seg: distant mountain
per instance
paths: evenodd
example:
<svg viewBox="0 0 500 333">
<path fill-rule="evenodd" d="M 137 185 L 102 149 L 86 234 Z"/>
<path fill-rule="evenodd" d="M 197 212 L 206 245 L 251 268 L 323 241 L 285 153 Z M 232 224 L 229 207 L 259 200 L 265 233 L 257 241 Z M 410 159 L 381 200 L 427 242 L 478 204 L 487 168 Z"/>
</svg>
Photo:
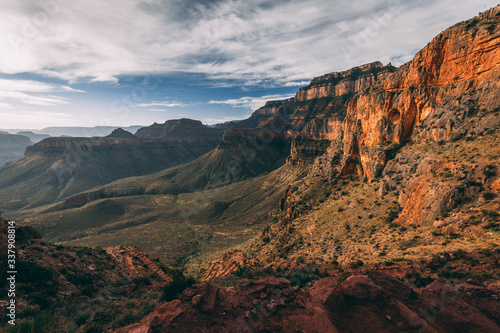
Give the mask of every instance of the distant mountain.
<svg viewBox="0 0 500 333">
<path fill-rule="evenodd" d="M 131 133 L 122 129 L 123 128 L 117 128 L 119 129 L 115 129 L 112 133 L 105 137 L 108 138 L 120 138 L 124 139 L 129 138 L 136 138 L 136 136 L 135 136 Z"/>
<path fill-rule="evenodd" d="M 220 140 L 218 135 L 207 136 L 202 133 L 198 137 L 195 132 L 187 136 L 190 130 L 182 128 L 184 123 L 176 127 L 176 132 L 185 134 L 183 138 L 173 136 L 153 139 L 136 137 L 122 129 L 116 130 L 105 138 L 48 138 L 28 148 L 24 157 L 17 161 L 0 169 L 0 207 L 7 210 L 32 207 L 52 203 L 85 190 L 104 185 L 120 178 L 143 175 L 173 166 L 191 161 L 215 148 Z M 30 145 L 29 139 L 25 137 L 26 145 Z M 18 151 L 17 159 L 23 154 Z M 37 190 L 32 190 L 35 183 Z M 17 136 L 3 135 L 9 137 Z"/>
<path fill-rule="evenodd" d="M 221 138 L 224 132 L 224 129 L 219 129 L 206 126 L 201 123 L 201 121 L 188 119 L 169 120 L 162 124 L 153 123 L 153 125 L 139 129 L 135 134 L 136 136 L 146 138 L 178 139 L 182 139 L 189 140 L 201 138 Z"/>
<path fill-rule="evenodd" d="M 36 134 L 31 131 L 21 131 L 16 134 L 18 135 L 22 135 L 28 137 L 31 141 L 33 143 L 37 143 L 41 141 L 46 138 L 50 137 L 50 135 L 46 134 Z"/>
<path fill-rule="evenodd" d="M 39 131 L 33 131 L 36 133 L 46 133 L 52 136 L 60 136 L 83 137 L 103 137 L 108 135 L 112 133 L 115 129 L 120 128 L 117 126 L 98 126 L 94 127 L 48 127 L 43 129 Z M 135 133 L 142 126 L 130 126 L 121 128 L 132 133 Z"/>
<path fill-rule="evenodd" d="M 31 133 L 38 135 L 46 135 L 54 137 L 103 137 L 109 135 L 116 129 L 120 126 L 97 126 L 95 127 L 50 127 L 44 128 L 40 130 L 32 129 L 2 129 L 2 130 L 11 134 L 15 134 L 20 132 L 24 132 Z M 132 133 L 134 133 L 143 126 L 130 126 L 128 127 L 120 127 L 123 129 Z"/>
<path fill-rule="evenodd" d="M 0 166 L 4 165 L 5 163 L 14 161 L 22 157 L 27 147 L 32 145 L 32 143 L 28 137 L 20 135 L 15 135 L 4 132 L 0 132 Z"/>
</svg>

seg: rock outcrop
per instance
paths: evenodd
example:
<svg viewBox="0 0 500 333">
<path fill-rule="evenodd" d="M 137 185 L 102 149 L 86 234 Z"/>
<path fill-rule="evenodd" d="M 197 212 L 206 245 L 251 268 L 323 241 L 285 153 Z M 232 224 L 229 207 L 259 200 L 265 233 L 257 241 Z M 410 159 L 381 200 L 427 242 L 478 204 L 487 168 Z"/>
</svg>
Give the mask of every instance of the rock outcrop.
<svg viewBox="0 0 500 333">
<path fill-rule="evenodd" d="M 152 260 L 144 253 L 136 248 L 128 247 L 118 247 L 114 248 L 110 248 L 106 249 L 107 253 L 111 254 L 116 260 L 124 266 L 127 272 L 131 277 L 135 278 L 140 277 L 146 274 L 138 272 L 137 266 L 134 262 L 134 259 L 138 260 L 142 265 L 141 269 L 147 268 L 146 272 L 150 274 L 155 274 L 162 280 L 166 283 L 171 282 L 174 278 L 166 273 Z"/>
<path fill-rule="evenodd" d="M 290 99 L 281 100 L 269 101 L 262 107 L 253 112 L 251 116 L 247 119 L 239 121 L 235 121 L 227 122 L 222 124 L 218 124 L 214 127 L 217 129 L 243 129 L 256 128 L 267 121 L 268 119 L 277 114 L 285 107 L 292 104 L 295 100 L 295 98 L 288 98 Z"/>
<path fill-rule="evenodd" d="M 304 124 L 303 128 L 295 128 L 300 131 L 293 142 L 290 156 L 288 162 L 293 165 L 312 164 L 317 157 L 325 155 L 329 156 L 316 165 L 316 173 L 324 173 L 330 176 L 334 173 L 332 169 L 334 164 L 338 164 L 339 160 L 330 158 L 340 150 L 343 136 L 343 124 L 346 113 L 347 103 L 355 94 L 364 90 L 385 78 L 397 69 L 391 65 L 383 66 L 379 61 L 342 72 L 332 73 L 313 79 L 309 85 L 299 90 L 295 98 L 296 104 L 301 106 Z"/>
<path fill-rule="evenodd" d="M 239 251 L 232 251 L 224 255 L 223 259 L 212 262 L 207 270 L 203 275 L 201 280 L 202 282 L 210 280 L 214 278 L 219 277 L 226 276 L 236 271 L 239 267 L 243 267 L 246 261 L 243 252 Z"/>
<path fill-rule="evenodd" d="M 287 279 L 269 278 L 244 284 L 234 288 L 218 288 L 205 283 L 194 285 L 183 292 L 178 300 L 161 304 L 150 314 L 138 323 L 118 329 L 114 333 L 155 332 L 194 332 L 206 330 L 214 332 L 350 332 L 450 332 L 454 331 L 473 332 L 500 332 L 498 312 L 498 292 L 484 287 L 461 285 L 454 287 L 435 282 L 420 290 L 414 289 L 385 273 L 378 271 L 369 271 L 364 275 L 353 275 L 342 283 L 333 277 L 324 278 L 316 282 L 309 291 L 291 285 Z"/>
<path fill-rule="evenodd" d="M 299 90 L 296 95 L 296 101 L 306 101 L 314 99 L 329 97 L 329 98 L 352 94 L 362 91 L 383 79 L 396 70 L 396 68 L 390 64 L 386 66 L 379 62 L 372 63 L 353 68 L 347 71 L 330 73 L 313 79 L 309 85 Z"/>
</svg>

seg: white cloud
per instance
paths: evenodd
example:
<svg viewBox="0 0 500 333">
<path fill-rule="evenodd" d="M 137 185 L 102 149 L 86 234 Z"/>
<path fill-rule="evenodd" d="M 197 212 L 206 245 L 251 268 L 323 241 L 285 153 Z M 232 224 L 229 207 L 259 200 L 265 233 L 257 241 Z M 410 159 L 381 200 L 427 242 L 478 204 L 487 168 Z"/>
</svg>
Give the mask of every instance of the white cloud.
<svg viewBox="0 0 500 333">
<path fill-rule="evenodd" d="M 0 91 L 0 101 L 14 102 L 33 105 L 44 106 L 54 106 L 64 104 L 70 104 L 69 99 L 53 95 L 48 95 L 38 96 L 27 94 L 22 92 L 6 91 Z"/>
<path fill-rule="evenodd" d="M 265 105 L 266 102 L 272 100 L 281 100 L 289 98 L 294 97 L 294 95 L 287 94 L 289 95 L 267 95 L 259 97 L 242 97 L 237 99 L 217 100 L 213 100 L 209 101 L 209 104 L 223 104 L 230 105 L 236 107 L 248 108 L 252 110 L 255 110 Z"/>
<path fill-rule="evenodd" d="M 62 85 L 51 84 L 49 83 L 31 80 L 0 79 L 0 91 L 8 91 L 19 92 L 17 91 L 26 92 L 42 93 L 55 92 L 85 92 L 81 90 L 76 90 L 68 86 Z"/>
<path fill-rule="evenodd" d="M 250 1 L 238 0 L 203 1 L 195 0 L 125 0 L 47 1 L 58 5 L 45 11 L 38 0 L 15 1 L 7 0 L 0 3 L 0 29 L 4 32 L 0 38 L 0 73 L 34 72 L 75 82 L 83 81 L 117 83 L 119 74 L 147 74 L 153 66 L 160 73 L 175 71 L 204 73 L 215 79 L 239 80 L 234 85 L 286 85 L 293 81 L 299 82 L 330 71 L 343 70 L 360 64 L 377 60 L 388 62 L 394 59 L 398 64 L 408 59 L 442 29 L 497 4 L 495 0 L 485 0 L 480 3 L 466 0 L 422 0 L 417 2 L 370 0 L 333 1 L 329 0 Z"/>
<path fill-rule="evenodd" d="M 247 116 L 237 117 L 232 117 L 214 118 L 209 118 L 205 119 L 203 123 L 206 124 L 210 125 L 215 124 L 224 123 L 232 121 L 237 121 L 242 120 L 248 118 L 249 115 L 245 115 Z"/>
<path fill-rule="evenodd" d="M 25 111 L 21 110 L 11 111 L 5 111 L 0 108 L 0 117 L 2 120 L 2 128 L 36 128 L 40 129 L 44 127 L 53 126 L 64 126 L 75 122 L 75 118 L 70 115 L 64 113 L 58 112 Z M 37 119 L 36 123 L 27 123 L 26 119 Z"/>
<path fill-rule="evenodd" d="M 139 107 L 153 107 L 157 106 L 162 107 L 184 107 L 188 105 L 183 103 L 173 101 L 175 102 L 163 101 L 165 102 L 154 102 L 137 104 L 136 106 Z"/>
<path fill-rule="evenodd" d="M 76 90 L 68 86 L 47 83 L 38 81 L 28 80 L 18 80 L 0 79 L 0 109 L 12 109 L 14 104 L 20 105 L 24 104 L 40 106 L 53 106 L 70 104 L 70 100 L 68 98 L 56 95 L 53 93 L 68 92 L 85 92 L 81 90 Z"/>
</svg>

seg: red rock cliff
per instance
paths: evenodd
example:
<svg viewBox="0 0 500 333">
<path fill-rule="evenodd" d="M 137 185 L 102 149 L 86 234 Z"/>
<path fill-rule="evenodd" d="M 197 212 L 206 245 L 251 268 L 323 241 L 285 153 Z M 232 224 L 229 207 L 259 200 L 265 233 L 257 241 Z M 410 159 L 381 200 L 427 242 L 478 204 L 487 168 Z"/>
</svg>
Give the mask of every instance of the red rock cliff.
<svg viewBox="0 0 500 333">
<path fill-rule="evenodd" d="M 303 125 L 297 137 L 293 142 L 289 162 L 294 165 L 312 163 L 316 157 L 335 150 L 331 145 L 338 146 L 342 137 L 342 123 L 344 119 L 347 102 L 355 94 L 369 87 L 383 79 L 396 70 L 392 65 L 384 66 L 379 62 L 374 62 L 345 71 L 327 74 L 313 79 L 309 85 L 299 90 L 296 95 L 295 100 L 301 111 L 297 113 L 295 122 L 299 122 L 299 116 L 302 116 Z M 319 102 L 322 98 L 325 101 Z M 323 113 L 317 110 L 324 110 Z"/>
<path fill-rule="evenodd" d="M 395 71 L 395 67 L 390 65 L 384 67 L 381 62 L 374 62 L 372 63 L 356 67 L 346 71 L 327 74 L 313 79 L 309 85 L 299 90 L 296 95 L 296 100 L 301 101 L 305 101 L 318 98 L 329 97 L 335 97 L 359 92 L 363 90 L 386 77 L 391 73 Z"/>
<path fill-rule="evenodd" d="M 349 104 L 344 126 L 342 174 L 360 174 L 372 179 L 380 173 L 387 161 L 384 147 L 391 144 L 399 144 L 406 141 L 431 140 L 437 141 L 453 139 L 465 134 L 468 129 L 463 126 L 466 115 L 478 109 L 492 110 L 500 106 L 500 79 L 500 5 L 475 18 L 455 25 L 439 35 L 415 56 L 412 61 L 404 65 L 376 86 L 354 97 Z M 430 120 L 434 114 L 439 114 L 439 121 Z"/>
</svg>

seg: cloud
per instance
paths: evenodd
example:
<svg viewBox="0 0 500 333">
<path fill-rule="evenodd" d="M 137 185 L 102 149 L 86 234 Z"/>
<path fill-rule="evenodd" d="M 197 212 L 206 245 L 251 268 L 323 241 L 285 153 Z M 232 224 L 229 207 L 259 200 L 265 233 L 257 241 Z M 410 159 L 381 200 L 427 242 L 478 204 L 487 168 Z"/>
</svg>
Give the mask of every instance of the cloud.
<svg viewBox="0 0 500 333">
<path fill-rule="evenodd" d="M 39 93 L 58 92 L 86 92 L 81 90 L 76 90 L 68 86 L 62 85 L 52 84 L 44 82 L 29 80 L 4 79 L 0 79 L 0 91 L 29 92 Z"/>
<path fill-rule="evenodd" d="M 204 120 L 204 123 L 207 124 L 211 125 L 214 124 L 224 123 L 232 121 L 237 121 L 242 120 L 246 118 L 248 118 L 249 115 L 245 115 L 247 116 L 237 117 L 232 117 L 214 118 L 208 118 Z"/>
<path fill-rule="evenodd" d="M 229 105 L 235 107 L 248 108 L 252 110 L 255 110 L 265 105 L 266 102 L 272 100 L 281 100 L 289 98 L 294 97 L 294 95 L 280 95 L 274 94 L 276 95 L 267 95 L 259 97 L 242 97 L 237 99 L 217 100 L 213 100 L 209 101 L 209 104 L 224 104 Z"/>
<path fill-rule="evenodd" d="M 328 0 L 303 1 L 233 0 L 204 1 L 200 0 L 124 0 L 48 1 L 29 0 L 25 1 L 5 1 L 0 4 L 0 29 L 4 32 L 0 38 L 0 72 L 13 74 L 26 72 L 37 73 L 74 82 L 105 82 L 117 84 L 119 75 L 149 73 L 153 67 L 155 73 L 184 72 L 203 73 L 215 80 L 234 80 L 232 85 L 285 86 L 293 81 L 300 82 L 330 71 L 344 70 L 357 65 L 377 60 L 388 62 L 392 60 L 398 65 L 407 60 L 443 28 L 474 15 L 479 11 L 496 5 L 496 1 L 489 0 L 478 3 L 466 0 L 421 0 L 416 2 L 371 0 L 334 1 Z M 41 6 L 45 2 L 56 6 Z"/>
<path fill-rule="evenodd" d="M 6 91 L 0 91 L 0 101 L 7 101 L 20 103 L 33 105 L 44 106 L 54 106 L 64 104 L 70 104 L 69 99 L 53 95 L 49 95 L 37 96 L 24 93 L 20 92 Z"/>
<path fill-rule="evenodd" d="M 164 107 L 183 107 L 187 106 L 187 104 L 178 102 L 171 102 L 167 101 L 161 102 L 155 101 L 157 102 L 144 103 L 138 104 L 135 106 L 140 107 L 157 107 L 155 106 Z"/>
<path fill-rule="evenodd" d="M 44 127 L 55 126 L 64 126 L 75 122 L 75 118 L 70 115 L 64 113 L 58 112 L 24 111 L 5 111 L 0 108 L 0 117 L 2 120 L 2 128 L 15 128 L 19 129 L 32 128 L 36 128 L 40 129 Z M 27 123 L 26 119 L 37 119 L 36 123 L 31 124 Z"/>
<path fill-rule="evenodd" d="M 13 108 L 13 104 L 24 104 L 40 106 L 53 106 L 70 104 L 70 100 L 68 98 L 56 95 L 53 93 L 68 92 L 77 92 L 82 93 L 82 90 L 76 90 L 68 86 L 48 83 L 30 80 L 18 80 L 0 79 L 0 109 L 9 109 Z"/>
<path fill-rule="evenodd" d="M 313 77 L 375 61 L 400 65 L 408 61 L 439 32 L 458 22 L 469 18 L 497 4 L 497 0 L 470 1 L 466 0 L 422 0 L 414 1 L 392 0 L 153 0 L 91 0 L 79 1 L 57 0 L 6 0 L 0 2 L 0 112 L 19 113 L 26 123 L 47 123 L 49 118 L 56 124 L 93 124 L 99 119 L 111 119 L 115 122 L 144 123 L 174 116 L 170 109 L 182 108 L 188 117 L 227 121 L 226 114 L 240 120 L 248 111 L 260 107 L 269 99 L 283 99 L 290 95 L 270 95 L 291 91 L 296 87 L 306 85 Z M 141 77 L 148 79 L 134 85 L 148 90 L 143 99 L 133 100 L 133 82 L 139 82 Z M 41 109 L 69 114 L 67 118 L 24 113 Z M 2 113 L 2 125 L 10 120 Z M 241 97 L 243 91 L 246 96 L 267 95 L 260 97 Z M 18 79 L 36 77 L 38 81 Z M 216 97 L 220 91 L 225 97 Z"/>
</svg>

